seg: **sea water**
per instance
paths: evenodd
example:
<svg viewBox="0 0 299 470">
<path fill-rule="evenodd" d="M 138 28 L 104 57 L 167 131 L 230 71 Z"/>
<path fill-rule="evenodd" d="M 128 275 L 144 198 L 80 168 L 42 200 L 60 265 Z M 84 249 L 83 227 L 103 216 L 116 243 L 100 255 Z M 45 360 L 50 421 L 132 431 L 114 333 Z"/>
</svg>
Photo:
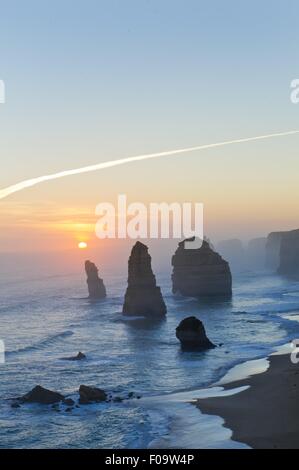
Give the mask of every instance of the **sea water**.
<svg viewBox="0 0 299 470">
<path fill-rule="evenodd" d="M 140 317 L 127 319 L 121 313 L 126 277 L 112 275 L 105 277 L 108 298 L 92 304 L 86 297 L 86 286 L 83 274 L 31 277 L 16 279 L 3 276 L 0 280 L 0 339 L 6 344 L 5 364 L 0 364 L 0 448 L 110 448 L 181 447 L 190 448 L 247 447 L 243 444 L 231 441 L 231 431 L 223 427 L 223 420 L 216 416 L 203 415 L 191 402 L 204 394 L 215 395 L 224 393 L 221 380 L 236 365 L 253 360 L 249 373 L 260 372 L 267 367 L 267 362 L 257 361 L 272 352 L 276 347 L 299 336 L 298 322 L 294 321 L 299 313 L 299 284 L 270 274 L 245 272 L 235 276 L 232 300 L 203 301 L 171 295 L 170 274 L 157 275 L 169 313 L 164 321 L 152 323 Z M 81 406 L 68 413 L 62 408 L 58 411 L 49 406 L 31 404 L 14 409 L 8 399 L 25 394 L 38 384 L 77 399 L 80 384 L 100 387 L 115 396 L 126 397 L 130 391 L 142 398 L 108 403 Z M 202 320 L 211 341 L 222 346 L 203 352 L 182 352 L 174 330 L 182 319 L 193 314 Z M 80 351 L 84 352 L 88 359 L 81 361 L 68 361 L 62 358 L 76 355 Z"/>
</svg>

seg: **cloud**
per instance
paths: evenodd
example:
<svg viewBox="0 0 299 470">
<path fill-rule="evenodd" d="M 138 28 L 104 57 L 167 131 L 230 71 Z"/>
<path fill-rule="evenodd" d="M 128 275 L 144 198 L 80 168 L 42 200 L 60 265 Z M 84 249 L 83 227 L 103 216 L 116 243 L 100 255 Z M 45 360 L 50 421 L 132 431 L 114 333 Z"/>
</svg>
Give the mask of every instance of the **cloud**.
<svg viewBox="0 0 299 470">
<path fill-rule="evenodd" d="M 75 169 L 67 170 L 22 181 L 16 184 L 12 185 L 0 190 L 0 199 L 3 199 L 12 194 L 44 182 L 78 174 L 97 171 L 117 166 L 151 159 L 160 158 L 198 151 L 202 150 L 255 141 L 298 134 L 299 130 L 293 130 L 295 131 L 290 131 L 265 135 L 254 137 L 245 138 L 209 144 L 192 147 L 161 152 L 130 157 L 100 163 Z"/>
</svg>

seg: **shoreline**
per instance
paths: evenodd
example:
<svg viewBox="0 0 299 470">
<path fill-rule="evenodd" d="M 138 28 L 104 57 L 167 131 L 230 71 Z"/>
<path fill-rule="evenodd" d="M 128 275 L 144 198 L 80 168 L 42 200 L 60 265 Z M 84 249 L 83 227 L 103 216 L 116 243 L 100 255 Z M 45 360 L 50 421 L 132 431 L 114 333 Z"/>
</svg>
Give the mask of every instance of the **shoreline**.
<svg viewBox="0 0 299 470">
<path fill-rule="evenodd" d="M 218 416 L 224 419 L 224 427 L 232 431 L 231 440 L 243 443 L 255 449 L 299 449 L 299 402 L 298 398 L 299 384 L 299 364 L 292 364 L 289 354 L 274 355 L 267 357 L 270 365 L 266 371 L 243 379 L 223 384 L 224 389 L 232 391 L 241 387 L 250 387 L 234 395 L 219 397 L 200 398 L 196 400 L 196 405 L 203 415 Z"/>
</svg>

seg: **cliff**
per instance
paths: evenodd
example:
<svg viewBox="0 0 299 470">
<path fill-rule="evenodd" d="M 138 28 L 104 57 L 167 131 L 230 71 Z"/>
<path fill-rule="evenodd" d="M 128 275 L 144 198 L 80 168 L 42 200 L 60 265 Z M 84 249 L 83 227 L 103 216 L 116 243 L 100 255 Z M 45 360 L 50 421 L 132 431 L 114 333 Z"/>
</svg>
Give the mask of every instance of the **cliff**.
<svg viewBox="0 0 299 470">
<path fill-rule="evenodd" d="M 276 271 L 278 269 L 280 262 L 280 252 L 281 242 L 283 237 L 286 232 L 272 232 L 268 235 L 266 245 L 266 250 L 265 267 L 272 270 Z"/>
<path fill-rule="evenodd" d="M 289 277 L 299 278 L 299 230 L 293 230 L 284 234 L 281 240 L 280 251 L 280 260 L 279 267 L 277 272 L 282 275 L 291 276 Z"/>
</svg>

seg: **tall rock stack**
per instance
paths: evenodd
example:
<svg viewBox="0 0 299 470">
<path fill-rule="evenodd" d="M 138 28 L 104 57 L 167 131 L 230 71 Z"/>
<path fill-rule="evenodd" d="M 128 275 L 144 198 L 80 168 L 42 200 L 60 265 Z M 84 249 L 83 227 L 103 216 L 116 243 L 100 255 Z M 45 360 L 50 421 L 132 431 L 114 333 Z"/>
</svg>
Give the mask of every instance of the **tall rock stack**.
<svg viewBox="0 0 299 470">
<path fill-rule="evenodd" d="M 98 269 L 95 264 L 88 260 L 85 263 L 85 269 L 87 276 L 87 281 L 89 296 L 90 299 L 101 299 L 106 297 L 106 289 L 102 279 L 98 277 Z"/>
<path fill-rule="evenodd" d="M 184 296 L 199 297 L 231 296 L 232 292 L 232 278 L 229 263 L 210 247 L 209 243 L 205 240 L 200 248 L 196 249 L 185 249 L 184 244 L 186 240 L 180 243 L 172 259 L 173 273 L 172 275 L 173 293 L 179 293 Z M 193 238 L 186 241 L 193 241 Z"/>
<path fill-rule="evenodd" d="M 289 276 L 294 278 L 299 279 L 299 229 L 285 232 L 281 240 L 280 251 L 280 262 L 278 270 L 278 274 Z"/>
<path fill-rule="evenodd" d="M 151 267 L 151 257 L 148 252 L 148 247 L 140 242 L 137 242 L 132 249 L 128 264 L 128 285 L 125 296 L 123 308 L 123 314 L 130 315 L 140 315 L 148 317 L 163 317 L 166 313 L 166 306 L 163 299 L 160 288 L 156 284 L 156 280 Z"/>
</svg>

